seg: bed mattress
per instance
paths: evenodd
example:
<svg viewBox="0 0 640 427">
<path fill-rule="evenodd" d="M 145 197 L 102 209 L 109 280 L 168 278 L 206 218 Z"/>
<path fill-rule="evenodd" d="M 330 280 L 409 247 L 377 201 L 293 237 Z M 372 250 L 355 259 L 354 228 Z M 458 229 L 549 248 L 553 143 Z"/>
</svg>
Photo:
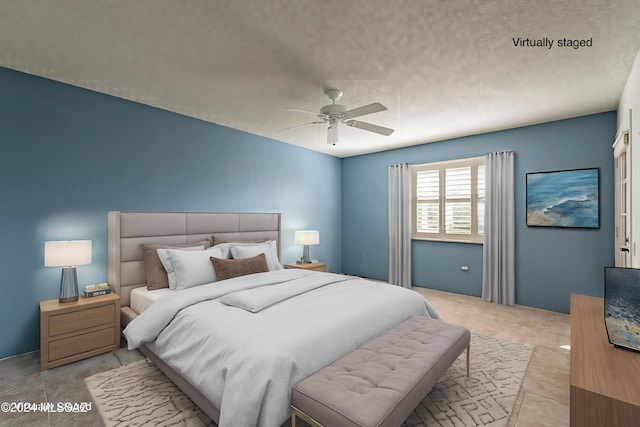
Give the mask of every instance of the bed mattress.
<svg viewBox="0 0 640 427">
<path fill-rule="evenodd" d="M 148 290 L 146 287 L 139 287 L 132 290 L 130 296 L 130 308 L 138 315 L 143 313 L 154 302 L 165 295 L 172 293 L 173 291 L 167 288 L 165 289 Z"/>
</svg>

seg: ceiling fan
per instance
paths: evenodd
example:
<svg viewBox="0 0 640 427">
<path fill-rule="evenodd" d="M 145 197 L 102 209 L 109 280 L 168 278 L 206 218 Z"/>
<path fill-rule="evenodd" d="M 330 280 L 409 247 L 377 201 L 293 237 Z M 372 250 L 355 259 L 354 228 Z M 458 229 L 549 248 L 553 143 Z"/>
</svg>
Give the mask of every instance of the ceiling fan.
<svg viewBox="0 0 640 427">
<path fill-rule="evenodd" d="M 319 113 L 309 111 L 295 108 L 286 108 L 287 110 L 303 112 L 315 115 L 320 120 L 289 127 L 278 131 L 286 131 L 310 125 L 319 124 L 328 124 L 327 143 L 335 145 L 338 140 L 338 127 L 341 122 L 348 126 L 388 136 L 395 131 L 392 129 L 356 120 L 354 118 L 370 114 L 387 110 L 385 106 L 377 102 L 360 107 L 348 110 L 346 106 L 335 103 L 340 99 L 343 93 L 340 89 L 329 89 L 324 92 L 333 102 L 322 107 Z"/>
</svg>

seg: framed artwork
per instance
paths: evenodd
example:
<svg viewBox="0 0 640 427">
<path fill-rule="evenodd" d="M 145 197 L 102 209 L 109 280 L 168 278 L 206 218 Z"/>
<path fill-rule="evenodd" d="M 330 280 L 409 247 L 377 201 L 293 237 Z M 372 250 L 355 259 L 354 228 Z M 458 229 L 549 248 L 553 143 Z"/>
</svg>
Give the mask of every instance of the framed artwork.
<svg viewBox="0 0 640 427">
<path fill-rule="evenodd" d="M 595 229 L 600 227 L 599 208 L 599 168 L 557 171 L 526 173 L 526 225 L 532 227 L 590 228 Z"/>
</svg>

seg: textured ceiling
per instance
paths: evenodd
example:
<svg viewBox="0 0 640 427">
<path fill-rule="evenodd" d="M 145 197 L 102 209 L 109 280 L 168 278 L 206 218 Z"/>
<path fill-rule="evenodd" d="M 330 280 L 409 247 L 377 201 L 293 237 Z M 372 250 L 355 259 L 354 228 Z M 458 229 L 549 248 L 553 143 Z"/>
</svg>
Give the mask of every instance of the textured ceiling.
<svg viewBox="0 0 640 427">
<path fill-rule="evenodd" d="M 344 157 L 615 109 L 640 45 L 640 0 L 506 0 L 502 1 L 356 0 L 178 0 L 40 0 L 1 0 L 0 5 L 0 66 L 27 72 L 334 155 Z M 364 121 L 396 129 L 387 137 L 341 125 L 337 146 L 326 145 L 326 125 L 314 125 L 280 132 L 276 130 L 315 120 L 313 115 L 284 109 L 288 107 L 317 111 L 330 100 L 322 92 L 329 87 L 345 91 L 340 103 L 350 108 L 381 101 L 389 110 L 358 118 Z M 513 45 L 516 38 L 554 40 L 553 47 L 523 47 Z M 558 39 L 590 40 L 591 45 L 577 49 L 557 46 Z"/>
</svg>

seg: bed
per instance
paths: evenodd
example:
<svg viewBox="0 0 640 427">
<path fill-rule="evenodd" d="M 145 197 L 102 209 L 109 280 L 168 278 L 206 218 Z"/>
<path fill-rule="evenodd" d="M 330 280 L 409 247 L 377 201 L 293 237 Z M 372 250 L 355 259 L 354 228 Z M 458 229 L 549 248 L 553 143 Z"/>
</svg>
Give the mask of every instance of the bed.
<svg viewBox="0 0 640 427">
<path fill-rule="evenodd" d="M 142 244 L 191 245 L 212 240 L 227 242 L 226 246 L 263 245 L 266 240 L 279 258 L 281 218 L 279 213 L 265 213 L 109 212 L 109 282 L 121 299 L 122 323 L 129 347 L 138 349 L 148 357 L 208 415 L 221 426 L 279 426 L 288 420 L 291 387 L 304 378 L 414 315 L 438 317 L 432 307 L 417 293 L 390 285 L 338 274 L 314 272 L 297 269 L 285 270 L 270 264 L 268 271 L 206 283 L 180 290 L 146 291 L 147 282 Z M 179 254 L 189 258 L 201 258 L 221 244 L 208 248 L 197 248 L 198 254 Z"/>
</svg>

